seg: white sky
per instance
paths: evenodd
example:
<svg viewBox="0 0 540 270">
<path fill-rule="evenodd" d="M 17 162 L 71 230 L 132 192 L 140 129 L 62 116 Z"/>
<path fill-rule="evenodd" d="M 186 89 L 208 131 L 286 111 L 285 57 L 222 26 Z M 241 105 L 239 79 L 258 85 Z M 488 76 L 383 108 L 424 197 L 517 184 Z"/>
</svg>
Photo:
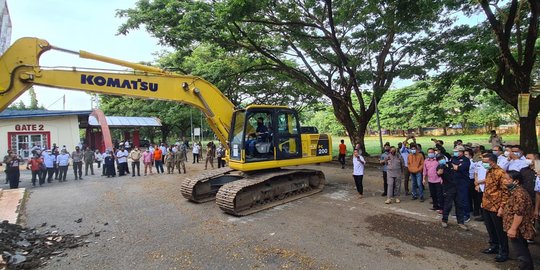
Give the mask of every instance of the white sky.
<svg viewBox="0 0 540 270">
<path fill-rule="evenodd" d="M 83 50 L 111 57 L 134 62 L 155 60 L 153 53 L 165 49 L 157 45 L 158 41 L 152 37 L 143 29 L 131 32 L 125 36 L 116 36 L 117 30 L 124 20 L 115 16 L 116 10 L 135 7 L 136 0 L 7 0 L 9 10 L 12 22 L 12 43 L 19 38 L 27 36 L 37 37 L 48 41 L 51 45 L 76 51 Z M 89 110 L 91 106 L 91 100 L 89 95 L 83 92 L 57 89 L 35 86 L 37 97 L 39 104 L 50 110 L 63 110 L 62 100 L 53 103 L 66 94 L 66 110 Z M 49 51 L 42 55 L 39 62 L 43 66 L 70 66 L 100 68 L 123 68 L 90 60 L 80 59 L 74 55 L 53 51 Z M 16 101 L 17 102 L 21 99 L 29 106 L 30 100 L 29 96 L 27 92 Z"/>
</svg>

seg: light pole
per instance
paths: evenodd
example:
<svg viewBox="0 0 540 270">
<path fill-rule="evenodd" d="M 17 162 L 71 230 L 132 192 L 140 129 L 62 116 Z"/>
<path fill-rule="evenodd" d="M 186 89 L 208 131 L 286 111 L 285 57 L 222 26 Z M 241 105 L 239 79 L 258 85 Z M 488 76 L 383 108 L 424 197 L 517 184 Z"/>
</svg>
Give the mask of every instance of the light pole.
<svg viewBox="0 0 540 270">
<path fill-rule="evenodd" d="M 191 142 L 193 142 L 193 123 L 192 110 L 190 107 L 190 132 Z"/>
</svg>

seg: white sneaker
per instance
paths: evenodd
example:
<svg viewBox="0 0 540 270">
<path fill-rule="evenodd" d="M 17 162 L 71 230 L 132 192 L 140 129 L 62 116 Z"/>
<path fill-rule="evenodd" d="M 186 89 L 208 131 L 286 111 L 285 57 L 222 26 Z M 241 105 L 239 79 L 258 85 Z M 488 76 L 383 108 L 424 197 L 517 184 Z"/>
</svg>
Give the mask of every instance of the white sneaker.
<svg viewBox="0 0 540 270">
<path fill-rule="evenodd" d="M 391 204 L 391 199 L 387 199 L 385 202 L 385 204 Z"/>
<path fill-rule="evenodd" d="M 400 199 L 398 198 L 396 198 L 395 201 L 396 203 L 400 203 Z"/>
</svg>

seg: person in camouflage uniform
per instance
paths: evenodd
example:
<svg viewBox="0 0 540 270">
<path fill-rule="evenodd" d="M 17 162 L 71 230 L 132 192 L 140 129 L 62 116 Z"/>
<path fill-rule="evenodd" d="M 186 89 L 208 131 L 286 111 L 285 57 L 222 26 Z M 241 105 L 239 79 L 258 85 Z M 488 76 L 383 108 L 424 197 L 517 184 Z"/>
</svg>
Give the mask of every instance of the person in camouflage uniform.
<svg viewBox="0 0 540 270">
<path fill-rule="evenodd" d="M 164 159 L 167 170 L 167 174 L 171 174 L 174 173 L 175 163 L 175 158 L 171 148 L 169 148 L 166 155 L 165 155 Z"/>
<path fill-rule="evenodd" d="M 178 152 L 177 150 L 175 154 L 174 152 L 174 158 L 176 166 L 176 167 L 181 175 L 182 172 L 181 170 L 182 168 L 184 175 L 186 172 L 185 163 L 187 155 L 187 149 L 185 145 L 183 144 L 182 143 L 179 147 Z"/>
</svg>

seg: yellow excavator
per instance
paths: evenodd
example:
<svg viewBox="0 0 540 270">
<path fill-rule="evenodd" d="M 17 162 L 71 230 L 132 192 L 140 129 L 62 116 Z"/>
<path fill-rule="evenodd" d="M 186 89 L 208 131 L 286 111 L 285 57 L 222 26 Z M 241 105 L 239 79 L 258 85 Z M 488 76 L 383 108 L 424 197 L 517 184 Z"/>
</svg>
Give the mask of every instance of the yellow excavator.
<svg viewBox="0 0 540 270">
<path fill-rule="evenodd" d="M 0 58 L 0 112 L 33 85 L 38 85 L 111 95 L 175 101 L 195 107 L 203 112 L 211 128 L 226 149 L 229 167 L 213 170 L 183 181 L 180 189 L 183 196 L 192 202 L 203 202 L 215 199 L 218 205 L 224 212 L 237 216 L 243 216 L 319 192 L 324 188 L 325 177 L 322 171 L 296 168 L 291 166 L 327 162 L 331 160 L 332 146 L 331 137 L 325 134 L 303 134 L 296 111 L 285 106 L 253 105 L 238 110 L 214 85 L 199 77 L 172 73 L 162 69 L 143 65 L 94 54 L 84 51 L 72 51 L 50 45 L 46 40 L 28 37 L 17 40 Z M 127 71 L 106 71 L 84 68 L 46 68 L 39 65 L 39 57 L 48 50 L 57 50 L 78 55 L 83 58 L 109 63 L 129 68 Z"/>
</svg>

